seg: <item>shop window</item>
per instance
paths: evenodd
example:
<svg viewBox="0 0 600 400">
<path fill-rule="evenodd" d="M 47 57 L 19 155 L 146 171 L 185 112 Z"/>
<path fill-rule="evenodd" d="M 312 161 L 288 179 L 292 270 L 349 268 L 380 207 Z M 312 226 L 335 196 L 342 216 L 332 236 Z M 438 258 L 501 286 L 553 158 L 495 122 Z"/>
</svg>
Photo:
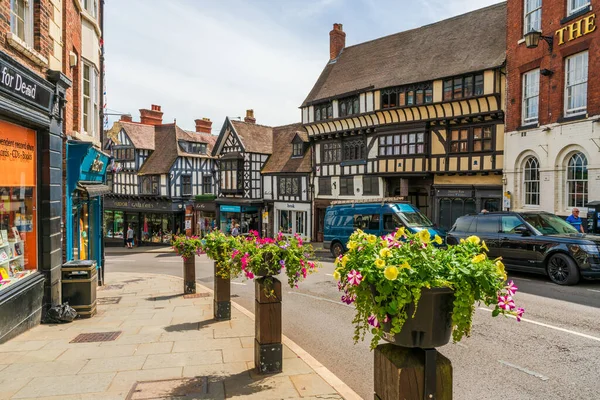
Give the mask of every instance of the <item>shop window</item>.
<svg viewBox="0 0 600 400">
<path fill-rule="evenodd" d="M 355 139 L 345 140 L 343 143 L 343 161 L 355 161 L 364 160 L 366 157 L 366 143 L 365 138 L 361 137 Z"/>
<path fill-rule="evenodd" d="M 524 184 L 524 205 L 534 205 L 536 206 L 540 204 L 540 180 L 539 161 L 534 157 L 529 157 L 525 163 L 523 180 Z"/>
<path fill-rule="evenodd" d="M 352 96 L 341 99 L 338 101 L 339 113 L 339 117 L 344 117 L 354 115 L 359 113 L 359 97 L 358 95 Z"/>
<path fill-rule="evenodd" d="M 571 56 L 565 60 L 565 116 L 572 116 L 586 113 L 587 109 L 588 58 L 588 51 Z"/>
<path fill-rule="evenodd" d="M 293 226 L 292 211 L 286 210 L 278 210 L 279 224 L 279 232 L 281 232 L 287 234 L 292 234 L 293 232 Z"/>
<path fill-rule="evenodd" d="M 320 121 L 330 119 L 334 118 L 333 117 L 333 106 L 331 102 L 326 102 L 314 106 L 315 120 L 316 121 Z"/>
<path fill-rule="evenodd" d="M 98 93 L 99 89 L 98 84 L 98 73 L 94 65 L 84 60 L 83 59 L 82 99 L 82 124 L 83 122 L 82 130 L 91 136 L 96 138 L 98 135 L 99 124 Z"/>
<path fill-rule="evenodd" d="M 444 80 L 443 89 L 443 97 L 444 101 L 466 98 L 483 95 L 484 89 L 484 85 L 483 73 L 478 74 L 474 74 L 456 77 Z"/>
<path fill-rule="evenodd" d="M 449 153 L 484 152 L 493 151 L 494 133 L 494 128 L 491 126 L 484 126 L 460 128 L 450 130 Z"/>
<path fill-rule="evenodd" d="M 104 216 L 104 221 L 103 230 L 105 238 L 113 239 L 123 239 L 124 217 L 122 211 L 105 211 Z"/>
<path fill-rule="evenodd" d="M 416 84 L 390 88 L 381 90 L 381 109 L 416 105 L 427 104 L 433 102 L 433 91 L 431 82 L 425 82 Z"/>
<path fill-rule="evenodd" d="M 11 32 L 19 38 L 19 39 L 27 44 L 31 47 L 33 47 L 33 11 L 32 6 L 33 2 L 30 0 L 10 0 L 11 16 Z"/>
<path fill-rule="evenodd" d="M 318 195 L 331 195 L 332 193 L 331 177 L 319 177 L 318 179 L 319 191 Z"/>
<path fill-rule="evenodd" d="M 377 177 L 367 176 L 363 176 L 363 195 L 379 195 L 379 178 Z"/>
<path fill-rule="evenodd" d="M 157 175 L 150 176 L 140 176 L 140 194 L 147 195 L 156 195 L 160 194 L 160 177 Z"/>
<path fill-rule="evenodd" d="M 523 90 L 522 121 L 523 125 L 530 124 L 538 123 L 539 107 L 539 86 L 540 70 L 536 69 L 523 74 Z"/>
<path fill-rule="evenodd" d="M 204 175 L 206 176 L 203 176 L 203 194 L 210 194 L 213 192 L 212 189 L 212 177 L 208 175 Z"/>
<path fill-rule="evenodd" d="M 402 134 L 397 134 L 382 136 L 379 139 L 379 156 L 391 156 L 408 155 L 425 154 L 425 133 L 404 133 Z"/>
<path fill-rule="evenodd" d="M 541 32 L 542 0 L 524 0 L 524 30 L 523 35 L 533 31 Z M 575 0 L 568 0 L 569 3 L 571 3 Z"/>
<path fill-rule="evenodd" d="M 342 158 L 341 149 L 342 151 L 342 146 L 341 142 L 332 142 L 328 143 L 321 143 L 322 155 L 322 163 L 337 163 L 341 162 Z"/>
<path fill-rule="evenodd" d="M 352 177 L 340 177 L 340 195 L 347 196 L 354 195 L 354 178 Z"/>
<path fill-rule="evenodd" d="M 192 177 L 188 175 L 182 175 L 181 178 L 181 190 L 182 196 L 188 196 L 192 195 Z"/>
<path fill-rule="evenodd" d="M 307 212 L 301 211 L 296 211 L 295 214 L 295 233 L 299 234 L 304 237 L 307 237 Z"/>
<path fill-rule="evenodd" d="M 278 177 L 279 184 L 279 188 L 278 195 L 281 196 L 298 196 L 300 191 L 300 177 Z"/>
<path fill-rule="evenodd" d="M 582 153 L 576 153 L 569 159 L 567 167 L 567 197 L 568 207 L 585 207 L 588 201 L 588 164 L 586 156 Z"/>
<path fill-rule="evenodd" d="M 98 255 L 95 246 L 95 239 L 100 232 L 95 232 L 96 226 L 93 222 L 96 218 L 95 214 L 98 204 L 98 198 L 90 198 L 75 193 L 72 198 L 73 202 L 72 210 L 71 214 L 73 219 L 72 240 L 72 252 L 70 255 L 70 260 L 92 260 L 97 259 Z"/>
</svg>

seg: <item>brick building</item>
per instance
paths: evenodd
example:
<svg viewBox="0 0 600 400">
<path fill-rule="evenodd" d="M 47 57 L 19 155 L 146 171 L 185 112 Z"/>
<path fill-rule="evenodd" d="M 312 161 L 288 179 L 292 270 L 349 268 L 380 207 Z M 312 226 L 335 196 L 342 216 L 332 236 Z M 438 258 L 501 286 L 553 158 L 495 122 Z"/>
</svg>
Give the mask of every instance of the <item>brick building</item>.
<svg viewBox="0 0 600 400">
<path fill-rule="evenodd" d="M 600 6 L 600 0 L 589 0 L 517 0 L 508 2 L 507 63 L 508 82 L 504 180 L 506 192 L 510 192 L 510 207 L 516 210 L 542 210 L 565 216 L 575 207 L 583 208 L 581 216 L 585 216 L 585 206 L 589 201 L 600 200 L 600 139 L 598 135 L 600 107 L 600 33 L 597 27 L 595 10 Z M 534 47 L 540 34 L 539 43 Z"/>
</svg>

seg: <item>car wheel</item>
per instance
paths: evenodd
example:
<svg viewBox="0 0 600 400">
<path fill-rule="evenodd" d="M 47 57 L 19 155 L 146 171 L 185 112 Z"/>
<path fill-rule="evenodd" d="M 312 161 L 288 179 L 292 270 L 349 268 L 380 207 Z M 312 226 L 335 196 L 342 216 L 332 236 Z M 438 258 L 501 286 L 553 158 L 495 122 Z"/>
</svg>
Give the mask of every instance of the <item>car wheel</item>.
<svg viewBox="0 0 600 400">
<path fill-rule="evenodd" d="M 343 254 L 343 247 L 341 243 L 337 242 L 331 245 L 331 252 L 334 257 L 336 258 Z"/>
<path fill-rule="evenodd" d="M 573 259 L 566 255 L 562 254 L 553 255 L 548 262 L 547 271 L 548 275 L 553 282 L 560 285 L 573 285 L 578 283 L 580 276 L 577 266 Z"/>
</svg>

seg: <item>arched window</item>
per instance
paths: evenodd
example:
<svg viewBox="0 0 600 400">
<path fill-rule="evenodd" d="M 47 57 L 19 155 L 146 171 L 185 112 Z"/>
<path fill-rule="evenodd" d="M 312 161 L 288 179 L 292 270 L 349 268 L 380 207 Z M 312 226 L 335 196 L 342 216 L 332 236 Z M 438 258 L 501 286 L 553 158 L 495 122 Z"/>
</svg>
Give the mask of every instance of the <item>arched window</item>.
<svg viewBox="0 0 600 400">
<path fill-rule="evenodd" d="M 584 207 L 588 200 L 588 173 L 587 166 L 588 164 L 587 159 L 583 153 L 576 153 L 569 159 L 567 167 L 567 201 L 568 207 Z"/>
<path fill-rule="evenodd" d="M 524 205 L 540 205 L 540 184 L 539 163 L 536 157 L 531 157 L 526 160 L 524 170 Z"/>
</svg>

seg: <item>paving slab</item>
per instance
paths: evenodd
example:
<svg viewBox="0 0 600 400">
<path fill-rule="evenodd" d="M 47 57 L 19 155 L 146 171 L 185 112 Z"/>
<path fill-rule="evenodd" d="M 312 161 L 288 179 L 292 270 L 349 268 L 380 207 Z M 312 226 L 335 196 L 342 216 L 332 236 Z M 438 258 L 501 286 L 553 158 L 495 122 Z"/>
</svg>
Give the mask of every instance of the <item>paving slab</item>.
<svg viewBox="0 0 600 400">
<path fill-rule="evenodd" d="M 35 378 L 28 382 L 26 386 L 11 398 L 18 399 L 46 396 L 56 396 L 78 394 L 102 392 L 107 390 L 116 373 L 96 373 L 94 374 L 89 374 L 54 377 L 45 377 Z"/>
</svg>

